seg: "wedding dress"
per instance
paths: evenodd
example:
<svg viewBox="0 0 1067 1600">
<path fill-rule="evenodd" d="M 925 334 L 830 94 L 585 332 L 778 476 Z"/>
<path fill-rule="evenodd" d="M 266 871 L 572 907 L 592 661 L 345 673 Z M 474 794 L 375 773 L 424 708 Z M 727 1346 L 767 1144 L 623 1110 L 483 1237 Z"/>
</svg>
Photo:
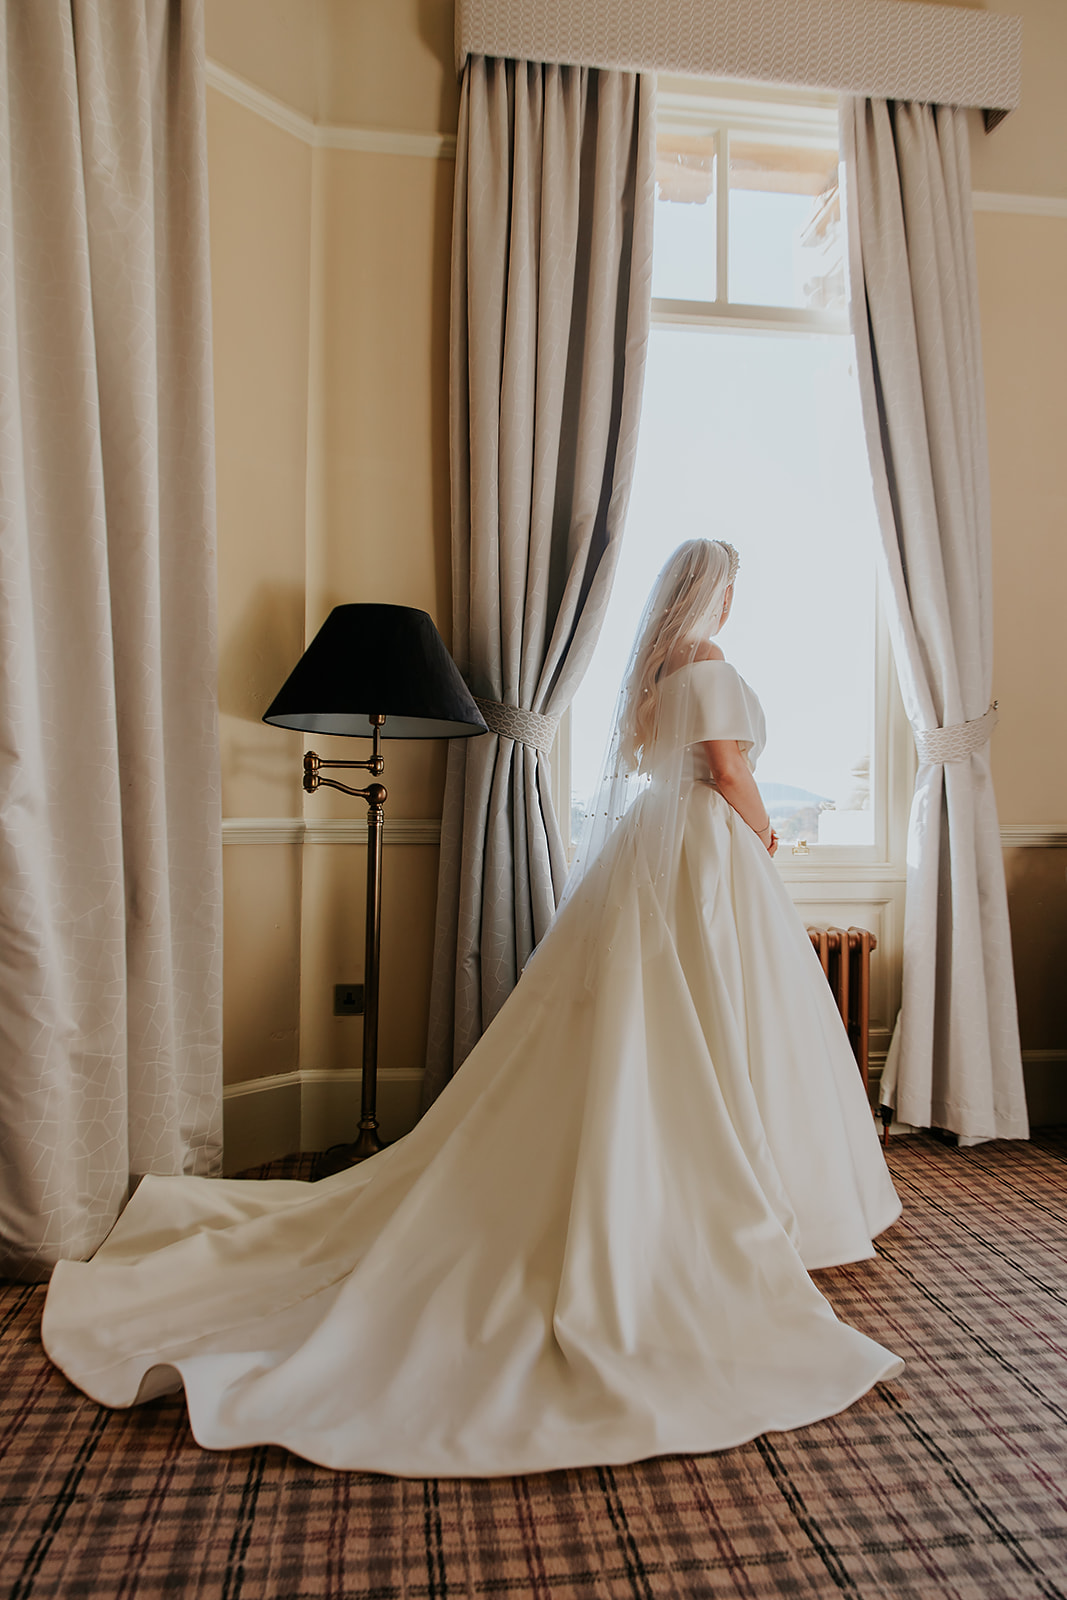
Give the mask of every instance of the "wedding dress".
<svg viewBox="0 0 1067 1600">
<path fill-rule="evenodd" d="M 665 681 L 661 725 L 640 793 L 562 908 L 515 991 L 448 1088 L 413 1131 L 366 1163 L 318 1183 L 146 1177 L 95 1259 L 56 1267 L 42 1328 L 48 1355 L 98 1402 L 123 1407 L 182 1383 L 195 1439 L 211 1449 L 275 1442 L 323 1465 L 417 1476 L 497 1475 L 715 1450 L 832 1415 L 902 1366 L 896 1356 L 837 1319 L 806 1270 L 862 1259 L 899 1212 L 854 1061 L 823 974 L 766 848 L 711 784 L 701 739 L 736 739 L 754 762 L 764 738 L 757 697 L 724 660 L 696 660 Z"/>
</svg>

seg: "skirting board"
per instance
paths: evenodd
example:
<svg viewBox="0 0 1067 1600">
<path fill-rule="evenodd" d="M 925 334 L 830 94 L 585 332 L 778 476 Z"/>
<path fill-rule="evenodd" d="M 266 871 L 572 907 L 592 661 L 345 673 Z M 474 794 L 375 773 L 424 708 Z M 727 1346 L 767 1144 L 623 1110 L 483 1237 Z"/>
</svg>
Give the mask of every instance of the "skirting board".
<svg viewBox="0 0 1067 1600">
<path fill-rule="evenodd" d="M 309 1069 L 229 1086 L 224 1090 L 224 1172 L 230 1175 L 298 1151 L 317 1151 L 355 1138 L 360 1115 L 361 1075 L 358 1069 L 333 1071 Z M 377 1109 L 382 1137 L 389 1143 L 409 1131 L 417 1119 L 423 1074 L 421 1069 L 383 1068 L 378 1073 Z"/>
<path fill-rule="evenodd" d="M 224 1091 L 225 1171 L 229 1175 L 300 1150 L 315 1151 L 353 1138 L 358 1127 L 360 1099 L 360 1071 L 308 1070 L 230 1086 Z M 1023 1051 L 1023 1061 L 1029 1117 L 1034 1127 L 1067 1123 L 1067 1049 Z M 383 1138 L 391 1142 L 413 1127 L 417 1119 L 423 1073 L 420 1069 L 381 1069 L 378 1080 L 378 1111 Z M 872 1103 L 876 1105 L 885 1052 L 871 1053 L 870 1086 Z"/>
<path fill-rule="evenodd" d="M 316 1151 L 355 1138 L 360 1114 L 361 1075 L 358 1069 L 334 1071 L 310 1069 L 227 1086 L 224 1092 L 224 1172 L 233 1174 L 298 1151 Z M 420 1069 L 383 1069 L 379 1070 L 377 1104 L 382 1137 L 389 1143 L 410 1130 L 418 1119 L 423 1074 Z M 875 1101 L 885 1051 L 872 1048 L 870 1064 L 871 1095 Z"/>
<path fill-rule="evenodd" d="M 1067 1049 L 1049 1049 L 1045 1050 L 1022 1050 L 1023 1070 L 1028 1117 L 1032 1129 L 1067 1124 Z M 870 1095 L 872 1107 L 880 1103 L 880 1080 L 883 1063 L 870 1076 Z M 894 1123 L 892 1130 L 899 1134 L 912 1131 L 909 1127 Z"/>
<path fill-rule="evenodd" d="M 1033 1127 L 1067 1124 L 1067 1049 L 1023 1050 L 1023 1067 L 1029 1119 Z"/>
<path fill-rule="evenodd" d="M 299 1142 L 302 1090 L 298 1072 L 227 1086 L 223 1092 L 223 1171 L 228 1176 L 297 1151 Z"/>
</svg>

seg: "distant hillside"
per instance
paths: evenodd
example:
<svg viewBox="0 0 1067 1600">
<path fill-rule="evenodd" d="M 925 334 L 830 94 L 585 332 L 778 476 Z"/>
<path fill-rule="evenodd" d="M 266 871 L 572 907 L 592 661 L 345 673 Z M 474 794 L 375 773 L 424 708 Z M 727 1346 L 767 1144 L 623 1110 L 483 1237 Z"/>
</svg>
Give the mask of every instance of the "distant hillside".
<svg viewBox="0 0 1067 1600">
<path fill-rule="evenodd" d="M 770 782 L 757 785 L 768 811 L 796 810 L 808 806 L 818 806 L 830 799 L 795 786 Z"/>
</svg>

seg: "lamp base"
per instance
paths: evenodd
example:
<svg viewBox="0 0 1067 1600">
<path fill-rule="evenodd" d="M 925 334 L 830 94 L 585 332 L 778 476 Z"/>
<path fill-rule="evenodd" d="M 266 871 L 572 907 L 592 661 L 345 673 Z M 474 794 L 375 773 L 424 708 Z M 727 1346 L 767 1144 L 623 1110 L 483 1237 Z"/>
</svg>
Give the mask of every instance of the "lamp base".
<svg viewBox="0 0 1067 1600">
<path fill-rule="evenodd" d="M 356 1139 L 350 1143 L 342 1143 L 329 1147 L 315 1159 L 312 1182 L 348 1169 L 382 1150 L 386 1147 L 379 1135 L 376 1121 L 369 1123 L 361 1123 Z"/>
</svg>

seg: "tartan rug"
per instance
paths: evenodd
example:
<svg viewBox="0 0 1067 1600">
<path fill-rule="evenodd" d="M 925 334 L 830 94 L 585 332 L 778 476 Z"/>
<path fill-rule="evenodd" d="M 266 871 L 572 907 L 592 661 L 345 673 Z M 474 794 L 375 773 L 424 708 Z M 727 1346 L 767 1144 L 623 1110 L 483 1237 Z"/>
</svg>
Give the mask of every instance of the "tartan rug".
<svg viewBox="0 0 1067 1600">
<path fill-rule="evenodd" d="M 879 1244 L 877 1260 L 817 1275 L 838 1313 L 906 1358 L 906 1373 L 827 1421 L 718 1454 L 510 1479 L 413 1481 L 320 1469 L 272 1446 L 215 1455 L 195 1446 L 177 1396 L 126 1412 L 102 1410 L 68 1385 L 44 1358 L 37 1338 L 43 1288 L 0 1285 L 0 1595 L 7 1600 L 201 1596 L 214 1600 L 635 1600 L 853 1596 L 919 1600 L 1067 1600 L 1067 1130 L 1044 1131 L 1029 1144 L 995 1143 L 959 1151 L 925 1135 L 892 1141 L 888 1155 L 906 1212 Z M 301 1156 L 250 1175 L 308 1176 L 311 1158 Z"/>
</svg>

